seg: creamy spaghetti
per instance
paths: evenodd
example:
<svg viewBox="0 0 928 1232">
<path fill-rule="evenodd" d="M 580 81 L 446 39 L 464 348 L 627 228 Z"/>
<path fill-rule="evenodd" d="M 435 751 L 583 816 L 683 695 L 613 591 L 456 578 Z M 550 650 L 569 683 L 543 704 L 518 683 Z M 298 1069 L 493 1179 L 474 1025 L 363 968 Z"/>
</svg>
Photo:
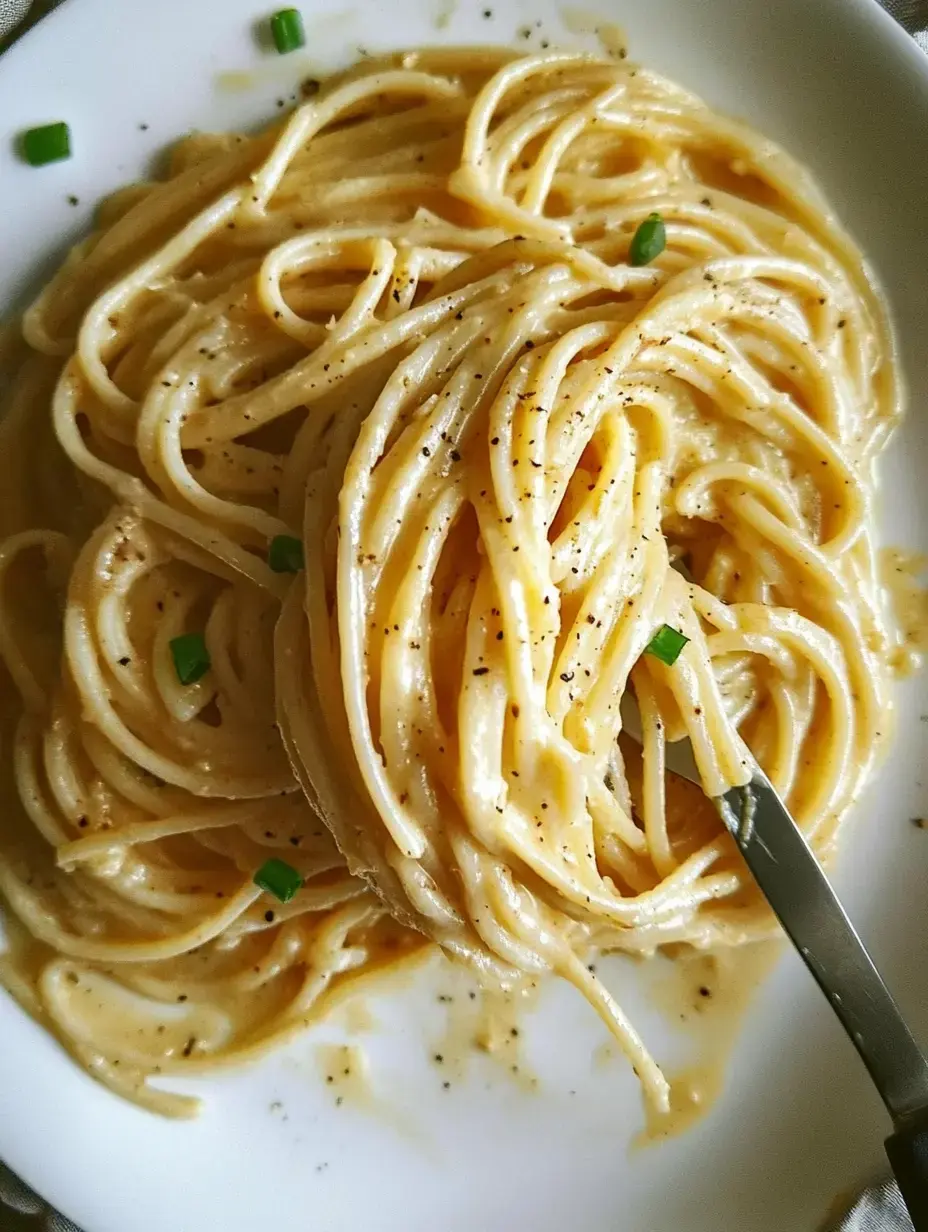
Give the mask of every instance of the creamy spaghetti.
<svg viewBox="0 0 928 1232">
<path fill-rule="evenodd" d="M 149 1079 L 247 1057 L 307 1023 L 345 983 L 434 941 L 497 985 L 549 972 L 570 980 L 599 1012 L 635 1067 L 650 1109 L 668 1108 L 669 1083 L 589 961 L 592 952 L 737 945 L 770 933 L 774 924 L 709 799 L 746 780 L 756 756 L 822 857 L 887 737 L 889 667 L 904 651 L 885 619 L 871 536 L 874 462 L 900 412 L 897 379 L 884 310 L 861 259 L 803 170 L 775 146 L 626 59 L 456 48 L 372 58 L 336 78 L 263 136 L 189 137 L 177 147 L 167 178 L 119 192 L 7 341 L 0 566 L 0 654 L 4 660 L 0 880 L 11 936 L 1 975 L 13 994 L 101 1080 L 149 1106 L 178 1114 L 191 1106 Z M 664 771 L 667 742 L 691 740 L 705 794 Z M 303 887 L 283 904 L 253 880 L 271 856 Z M 186 684 L 174 648 L 192 637 L 206 658 Z M 642 746 L 622 733 L 621 700 L 637 699 Z M 684 646 L 674 662 L 646 652 L 666 629 Z M 279 543 L 302 548 L 289 573 L 273 560 Z M 648 226 L 663 242 L 635 255 Z"/>
</svg>

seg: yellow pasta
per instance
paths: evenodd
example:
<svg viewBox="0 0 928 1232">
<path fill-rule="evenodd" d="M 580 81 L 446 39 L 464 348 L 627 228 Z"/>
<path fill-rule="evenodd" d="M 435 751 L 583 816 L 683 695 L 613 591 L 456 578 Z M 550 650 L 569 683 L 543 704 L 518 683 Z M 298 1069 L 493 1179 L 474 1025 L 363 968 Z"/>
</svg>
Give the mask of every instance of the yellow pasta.
<svg viewBox="0 0 928 1232">
<path fill-rule="evenodd" d="M 247 1058 L 319 1015 L 333 990 L 432 941 L 497 984 L 550 972 L 570 980 L 599 1012 L 635 1067 L 650 1109 L 667 1110 L 670 1086 L 645 1044 L 589 963 L 591 952 L 737 945 L 772 932 L 773 922 L 708 799 L 747 779 L 749 747 L 823 857 L 888 734 L 889 664 L 899 650 L 885 616 L 872 545 L 873 464 L 900 412 L 886 313 L 860 258 L 804 171 L 773 145 L 629 60 L 463 48 L 366 59 L 258 138 L 193 136 L 179 145 L 168 177 L 117 197 L 31 308 L 5 350 L 10 373 L 2 435 L 9 484 L 0 494 L 0 655 L 4 661 L 0 887 L 11 925 L 5 984 L 100 1080 L 155 1109 L 186 1114 L 192 1103 L 149 1084 L 153 1076 Z M 275 854 L 305 881 L 293 901 L 280 905 L 252 879 Z M 177 678 L 171 641 L 202 632 L 211 669 L 188 685 Z M 706 796 L 665 771 L 667 741 L 691 740 Z M 672 666 L 645 651 L 665 624 L 688 640 Z M 269 546 L 301 539 L 305 569 L 277 573 Z M 622 697 L 633 692 L 641 718 L 642 749 L 622 732 Z M 644 261 L 634 249 L 650 220 L 662 224 L 667 245 Z"/>
</svg>

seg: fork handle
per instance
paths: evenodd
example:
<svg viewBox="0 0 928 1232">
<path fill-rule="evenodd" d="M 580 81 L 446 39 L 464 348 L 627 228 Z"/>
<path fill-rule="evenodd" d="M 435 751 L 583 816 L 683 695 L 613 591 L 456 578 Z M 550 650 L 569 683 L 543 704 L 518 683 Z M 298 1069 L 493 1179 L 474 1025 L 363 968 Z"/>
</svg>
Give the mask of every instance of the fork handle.
<svg viewBox="0 0 928 1232">
<path fill-rule="evenodd" d="M 909 1213 L 915 1232 L 928 1232 L 928 1110 L 923 1110 L 900 1128 L 886 1140 L 885 1147 L 893 1172 Z"/>
</svg>

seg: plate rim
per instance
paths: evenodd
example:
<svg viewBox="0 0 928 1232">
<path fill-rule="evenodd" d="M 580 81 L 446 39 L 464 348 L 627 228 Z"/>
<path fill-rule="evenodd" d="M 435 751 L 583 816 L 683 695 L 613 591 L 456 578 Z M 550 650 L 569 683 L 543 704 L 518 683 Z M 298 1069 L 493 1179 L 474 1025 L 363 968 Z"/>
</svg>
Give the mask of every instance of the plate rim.
<svg viewBox="0 0 928 1232">
<path fill-rule="evenodd" d="M 848 25 L 857 23 L 860 29 L 874 31 L 888 54 L 910 73 L 916 88 L 921 92 L 925 115 L 928 120 L 928 58 L 902 28 L 876 0 L 806 0 L 821 9 L 843 14 L 839 20 Z M 84 10 L 101 12 L 105 7 L 105 0 L 62 0 L 61 4 L 41 19 L 0 56 L 0 88 L 8 64 L 36 55 L 43 42 L 58 36 L 58 28 L 73 22 L 81 26 L 90 25 L 90 19 L 76 16 Z M 72 1205 L 51 1174 L 53 1170 L 37 1172 L 39 1160 L 26 1159 L 15 1164 L 15 1170 L 40 1196 L 48 1195 L 56 1205 L 64 1198 L 65 1207 Z M 146 7 L 146 0 L 123 0 L 121 18 L 125 22 L 131 22 L 131 10 Z M 45 1045 L 59 1054 L 63 1051 L 56 1042 L 47 1038 L 44 1031 L 28 1020 L 28 1029 L 41 1036 Z M 7 1018 L 6 995 L 0 1008 L 0 1039 L 4 1037 Z M 619 0 L 602 0 L 602 7 L 617 7 Z M 16 1150 L 5 1145 L 4 1150 L 7 1163 Z M 507 0 L 495 0 L 496 4 L 505 7 Z M 67 1057 L 68 1066 L 75 1064 Z"/>
</svg>

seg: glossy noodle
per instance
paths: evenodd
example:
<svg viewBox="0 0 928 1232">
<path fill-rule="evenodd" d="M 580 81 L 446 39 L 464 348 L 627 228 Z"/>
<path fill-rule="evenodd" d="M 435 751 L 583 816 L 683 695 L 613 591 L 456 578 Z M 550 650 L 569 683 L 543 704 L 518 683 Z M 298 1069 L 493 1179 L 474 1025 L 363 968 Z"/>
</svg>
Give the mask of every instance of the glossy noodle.
<svg viewBox="0 0 928 1232">
<path fill-rule="evenodd" d="M 629 60 L 457 48 L 366 59 L 257 138 L 194 136 L 178 145 L 167 179 L 126 189 L 102 207 L 97 231 L 73 252 L 6 343 L 0 614 L 3 696 L 0 885 L 11 925 L 3 981 L 88 1069 L 117 1090 L 166 1113 L 192 1108 L 150 1078 L 249 1057 L 312 1020 L 339 988 L 434 941 L 496 986 L 551 972 L 571 981 L 603 1018 L 635 1068 L 651 1111 L 668 1109 L 669 1082 L 589 961 L 594 952 L 739 945 L 775 929 L 710 799 L 750 777 L 750 749 L 823 857 L 888 735 L 889 669 L 902 652 L 886 616 L 872 548 L 873 464 L 900 412 L 886 313 L 859 256 L 804 171 L 775 146 Z M 282 904 L 252 880 L 269 856 L 297 870 L 304 888 Z M 691 740 L 705 794 L 665 771 L 667 742 Z M 210 669 L 181 684 L 171 642 L 202 634 Z M 644 265 L 630 262 L 638 228 L 657 213 L 667 246 Z M 646 650 L 665 624 L 689 640 L 672 665 Z M 276 572 L 269 546 L 301 540 L 305 569 Z M 641 716 L 643 748 L 622 734 L 621 700 L 633 693 Z"/>
</svg>

